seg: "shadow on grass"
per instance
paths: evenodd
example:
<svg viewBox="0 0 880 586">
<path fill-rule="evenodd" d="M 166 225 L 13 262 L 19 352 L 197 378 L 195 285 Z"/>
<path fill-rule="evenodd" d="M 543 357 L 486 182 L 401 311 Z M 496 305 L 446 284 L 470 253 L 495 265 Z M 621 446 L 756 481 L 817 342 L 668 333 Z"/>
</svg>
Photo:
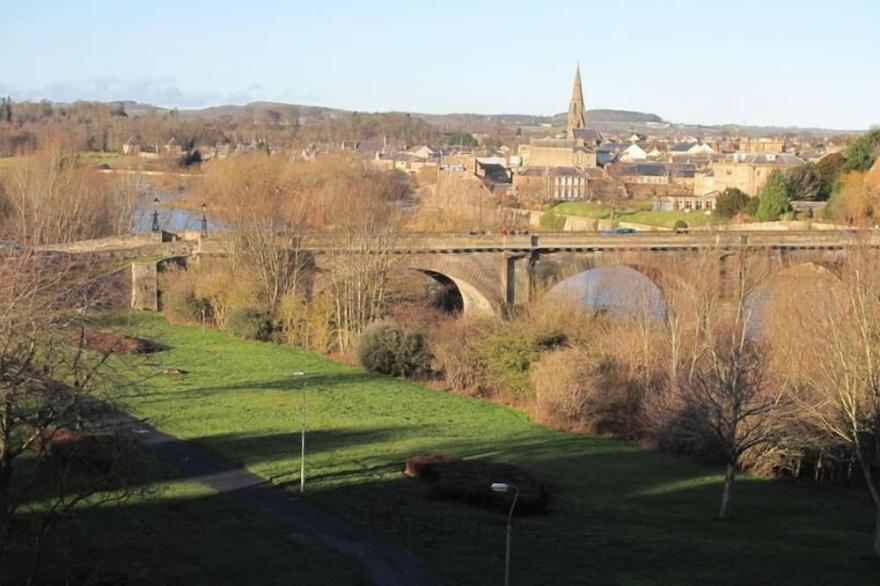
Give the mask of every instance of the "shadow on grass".
<svg viewBox="0 0 880 586">
<path fill-rule="evenodd" d="M 431 450 L 514 463 L 550 481 L 553 492 L 548 515 L 515 520 L 512 574 L 520 584 L 873 584 L 880 566 L 866 557 L 870 547 L 871 509 L 856 500 L 832 499 L 780 483 L 746 479 L 736 482 L 732 506 L 735 520 L 723 523 L 714 518 L 720 496 L 720 470 L 640 450 L 631 444 L 605 439 L 556 434 L 542 437 L 514 437 L 502 445 L 471 439 L 431 443 Z M 402 476 L 404 448 L 395 448 L 395 438 L 418 432 L 419 426 L 395 426 L 374 430 L 348 428 L 309 431 L 307 453 L 332 455 L 354 445 L 380 445 L 383 449 L 358 462 L 338 458 L 311 476 L 306 499 L 351 522 L 376 540 L 400 544 L 420 552 L 449 585 L 498 583 L 503 567 L 506 516 L 470 505 L 433 500 L 427 484 Z M 312 522 L 309 510 L 290 508 L 264 478 L 235 478 L 240 468 L 278 460 L 298 453 L 299 435 L 293 432 L 264 435 L 230 434 L 202 437 L 180 444 L 160 435 L 145 443 L 171 465 L 145 475 L 144 480 L 183 479 L 226 491 L 231 501 L 288 526 Z M 195 563 L 214 563 L 212 555 L 263 560 L 266 555 L 251 550 L 227 555 L 226 547 L 253 534 L 231 528 L 218 511 L 199 507 L 198 530 L 163 521 L 187 540 L 204 540 L 204 544 L 177 545 L 182 551 L 167 552 L 166 545 L 176 542 L 159 529 L 133 546 L 132 555 L 150 546 L 171 561 L 170 569 L 187 578 L 191 567 L 174 566 L 189 547 Z M 124 504 L 134 517 L 186 515 L 191 511 L 191 501 L 159 498 L 147 505 Z M 237 583 L 235 572 L 229 580 L 212 566 L 210 574 L 218 583 Z M 347 538 L 347 527 L 330 525 L 330 532 Z M 266 542 L 271 531 L 264 529 L 255 537 Z M 214 554 L 200 549 L 217 542 Z M 437 429 L 425 429 L 426 438 L 435 437 Z M 225 557 L 217 563 L 218 568 L 230 568 Z"/>
<path fill-rule="evenodd" d="M 40 584 L 105 584 L 154 585 L 187 584 L 195 586 L 307 584 L 317 586 L 328 584 L 359 585 L 368 583 L 350 561 L 295 534 L 281 521 L 264 518 L 242 507 L 227 495 L 197 493 L 183 495 L 177 489 L 154 493 L 146 499 L 131 499 L 118 504 L 78 510 L 75 516 L 64 520 L 46 537 Z M 22 514 L 17 520 L 16 531 L 0 544 L 0 586 L 25 584 L 31 567 L 34 517 Z"/>
<path fill-rule="evenodd" d="M 264 381 L 255 380 L 237 383 L 185 389 L 173 389 L 161 388 L 162 383 L 171 380 L 186 381 L 186 375 L 198 374 L 198 370 L 190 370 L 185 374 L 177 375 L 173 380 L 158 372 L 141 381 L 138 388 L 132 387 L 117 396 L 121 399 L 132 398 L 155 398 L 160 402 L 166 400 L 179 401 L 181 393 L 191 397 L 203 397 L 230 392 L 249 391 L 253 392 L 268 391 L 287 391 L 291 393 L 299 393 L 303 390 L 309 393 L 338 388 L 353 387 L 364 383 L 388 380 L 378 375 L 360 372 L 346 372 L 310 375 L 302 377 L 293 376 Z M 156 363 L 153 367 L 160 368 Z"/>
</svg>

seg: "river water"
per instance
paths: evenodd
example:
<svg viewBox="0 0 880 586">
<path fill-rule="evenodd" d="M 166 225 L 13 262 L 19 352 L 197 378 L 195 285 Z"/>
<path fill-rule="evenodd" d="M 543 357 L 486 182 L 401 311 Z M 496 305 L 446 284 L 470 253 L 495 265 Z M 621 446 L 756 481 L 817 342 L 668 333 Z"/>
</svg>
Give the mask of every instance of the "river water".
<svg viewBox="0 0 880 586">
<path fill-rule="evenodd" d="M 160 229 L 171 232 L 192 231 L 201 231 L 202 215 L 200 211 L 174 206 L 175 201 L 182 201 L 184 196 L 177 194 L 171 194 L 150 189 L 143 189 L 139 196 L 139 202 L 136 208 L 133 223 L 135 233 L 144 233 L 152 231 L 153 216 L 154 210 L 158 211 Z M 206 215 L 208 222 L 208 231 L 213 232 L 223 230 L 223 224 L 212 219 L 209 210 Z M 159 206 L 154 206 L 154 199 L 159 199 Z"/>
</svg>

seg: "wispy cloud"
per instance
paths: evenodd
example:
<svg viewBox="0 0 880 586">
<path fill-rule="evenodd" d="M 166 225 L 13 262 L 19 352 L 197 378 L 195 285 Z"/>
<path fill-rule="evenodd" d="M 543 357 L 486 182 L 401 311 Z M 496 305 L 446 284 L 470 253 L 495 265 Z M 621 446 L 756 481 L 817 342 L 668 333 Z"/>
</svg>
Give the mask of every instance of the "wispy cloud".
<svg viewBox="0 0 880 586">
<path fill-rule="evenodd" d="M 108 77 L 74 81 L 60 81 L 51 83 L 39 88 L 24 88 L 0 81 L 0 95 L 8 95 L 17 100 L 40 100 L 45 99 L 58 102 L 70 102 L 78 100 L 111 101 L 131 100 L 156 105 L 170 107 L 191 108 L 225 104 L 239 104 L 264 98 L 265 89 L 260 84 L 251 84 L 243 89 L 226 92 L 211 91 L 207 92 L 194 92 L 182 90 L 176 80 L 171 77 L 130 79 L 124 79 Z"/>
</svg>

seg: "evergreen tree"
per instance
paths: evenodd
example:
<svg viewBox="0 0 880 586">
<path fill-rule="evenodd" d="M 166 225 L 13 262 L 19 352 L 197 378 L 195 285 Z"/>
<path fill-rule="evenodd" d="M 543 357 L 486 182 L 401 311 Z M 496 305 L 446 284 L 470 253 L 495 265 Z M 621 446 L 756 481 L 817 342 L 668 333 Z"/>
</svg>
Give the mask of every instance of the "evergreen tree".
<svg viewBox="0 0 880 586">
<path fill-rule="evenodd" d="M 880 128 L 878 128 L 866 133 L 850 144 L 846 151 L 845 155 L 846 161 L 843 167 L 843 172 L 860 171 L 869 171 L 877 159 L 878 151 L 880 148 Z"/>
<path fill-rule="evenodd" d="M 761 221 L 774 221 L 779 219 L 779 217 L 790 210 L 790 196 L 785 175 L 780 170 L 774 170 L 770 175 L 760 194 L 756 215 Z"/>
<path fill-rule="evenodd" d="M 10 96 L 5 98 L 0 98 L 0 122 L 12 123 L 12 101 Z"/>
<path fill-rule="evenodd" d="M 788 176 L 788 186 L 789 194 L 797 200 L 820 201 L 827 200 L 830 195 L 831 185 L 826 184 L 823 179 L 816 166 L 812 163 L 808 163 L 792 170 Z"/>
<path fill-rule="evenodd" d="M 751 198 L 745 193 L 734 187 L 729 187 L 716 197 L 716 206 L 714 212 L 716 216 L 726 218 L 731 218 L 742 211 L 746 210 Z"/>
</svg>

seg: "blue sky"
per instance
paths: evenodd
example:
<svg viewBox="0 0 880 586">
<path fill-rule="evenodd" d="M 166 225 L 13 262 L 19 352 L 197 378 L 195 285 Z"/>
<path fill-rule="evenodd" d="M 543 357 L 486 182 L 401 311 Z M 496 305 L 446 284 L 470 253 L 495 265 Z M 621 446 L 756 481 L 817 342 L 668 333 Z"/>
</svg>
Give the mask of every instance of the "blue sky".
<svg viewBox="0 0 880 586">
<path fill-rule="evenodd" d="M 45 0 L 38 2 L 9 2 L 0 12 L 0 93 L 19 99 L 134 99 L 166 106 L 189 107 L 271 100 L 371 111 L 460 112 L 549 114 L 566 110 L 575 64 L 581 62 L 587 106 L 650 111 L 676 122 L 792 125 L 860 129 L 880 123 L 880 1 L 848 0 L 832 3 L 809 0 L 663 1 L 632 0 L 628 2 L 560 1 L 337 1 L 126 1 Z"/>
</svg>

